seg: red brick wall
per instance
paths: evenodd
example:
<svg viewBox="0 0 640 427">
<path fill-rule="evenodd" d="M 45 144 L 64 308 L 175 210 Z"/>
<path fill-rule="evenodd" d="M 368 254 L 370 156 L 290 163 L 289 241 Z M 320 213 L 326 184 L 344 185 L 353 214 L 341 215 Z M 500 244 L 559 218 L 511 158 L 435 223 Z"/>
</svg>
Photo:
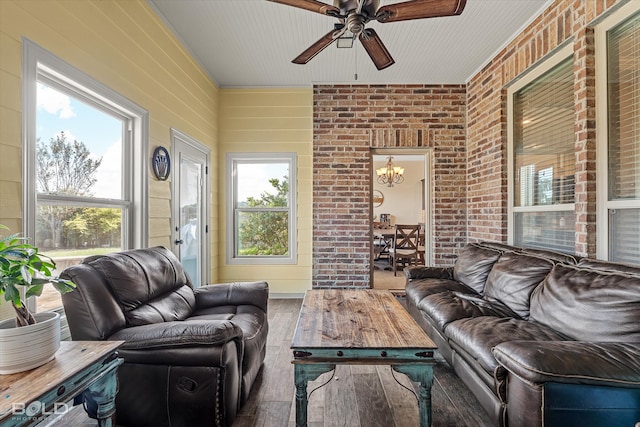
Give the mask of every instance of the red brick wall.
<svg viewBox="0 0 640 427">
<path fill-rule="evenodd" d="M 313 287 L 369 287 L 371 276 L 371 207 L 369 197 L 371 190 L 371 173 L 370 156 L 371 148 L 432 148 L 432 237 L 434 245 L 433 265 L 450 265 L 452 257 L 465 242 L 466 204 L 465 122 L 466 92 L 464 85 L 354 85 L 350 86 L 314 86 L 313 212 Z"/>
<path fill-rule="evenodd" d="M 593 20 L 611 8 L 616 2 L 612 0 L 558 0 L 500 52 L 468 82 L 467 144 L 468 186 L 467 190 L 468 232 L 468 241 L 487 240 L 507 242 L 507 180 L 506 131 L 507 127 L 506 87 L 525 71 L 540 62 L 556 48 L 565 42 L 572 43 L 574 52 L 575 96 L 575 110 L 576 200 L 576 254 L 595 256 L 595 166 L 595 87 L 593 30 L 589 26 Z"/>
<path fill-rule="evenodd" d="M 314 88 L 314 118 L 313 287 L 368 287 L 370 282 L 370 207 L 368 199 L 371 175 L 369 156 L 371 147 L 429 147 L 433 149 L 432 181 L 432 213 L 433 265 L 450 265 L 459 248 L 468 242 L 482 240 L 507 242 L 507 124 L 506 91 L 509 85 L 531 67 L 542 61 L 563 43 L 572 43 L 574 54 L 575 90 L 576 220 L 576 254 L 595 256 L 596 179 L 595 174 L 595 89 L 593 21 L 618 3 L 614 0 L 557 0 L 463 86 L 418 85 L 384 86 L 318 86 Z"/>
</svg>

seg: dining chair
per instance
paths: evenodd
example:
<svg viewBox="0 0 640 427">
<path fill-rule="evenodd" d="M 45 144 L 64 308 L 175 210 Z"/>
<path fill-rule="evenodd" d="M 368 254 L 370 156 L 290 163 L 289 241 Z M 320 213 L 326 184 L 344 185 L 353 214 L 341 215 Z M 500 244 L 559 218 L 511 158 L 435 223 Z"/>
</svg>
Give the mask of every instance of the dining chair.
<svg viewBox="0 0 640 427">
<path fill-rule="evenodd" d="M 426 230 L 422 229 L 419 235 L 418 242 L 418 265 L 426 265 L 426 259 L 425 255 L 426 251 L 425 242 L 425 231 Z"/>
<path fill-rule="evenodd" d="M 395 224 L 395 234 L 392 248 L 389 251 L 392 264 L 392 268 L 396 277 L 398 263 L 404 265 L 418 265 L 419 253 L 418 248 L 420 232 L 420 225 L 407 225 Z"/>
</svg>

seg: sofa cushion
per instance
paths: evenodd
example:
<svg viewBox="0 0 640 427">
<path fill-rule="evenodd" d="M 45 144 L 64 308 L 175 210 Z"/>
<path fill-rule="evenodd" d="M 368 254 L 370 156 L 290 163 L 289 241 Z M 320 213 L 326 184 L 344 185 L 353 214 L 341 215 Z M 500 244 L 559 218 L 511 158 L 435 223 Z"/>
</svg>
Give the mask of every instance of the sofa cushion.
<svg viewBox="0 0 640 427">
<path fill-rule="evenodd" d="M 518 252 L 523 251 L 521 247 L 514 246 L 503 243 L 491 241 L 481 241 L 476 243 L 478 245 L 489 248 L 497 250 L 501 252 Z"/>
<path fill-rule="evenodd" d="M 534 341 L 539 340 L 546 341 L 567 339 L 552 329 L 532 322 L 513 318 L 503 318 L 484 316 L 480 317 L 460 319 L 450 323 L 445 329 L 445 334 L 451 341 L 456 343 L 458 347 L 462 348 L 476 360 L 486 372 L 493 373 L 499 365 L 491 351 L 493 347 L 502 342 L 520 340 Z"/>
<path fill-rule="evenodd" d="M 148 249 L 133 250 L 91 258 L 83 261 L 97 271 L 104 279 L 124 314 L 128 326 L 137 326 L 154 323 L 186 319 L 195 310 L 195 297 L 189 281 L 180 263 L 172 252 L 162 246 Z"/>
<path fill-rule="evenodd" d="M 636 343 L 602 343 L 571 341 L 532 342 L 524 341 L 513 341 L 499 344 L 493 350 L 496 359 L 507 369 L 519 377 L 533 384 L 548 382 L 560 382 L 619 386 L 640 387 L 640 345 Z"/>
<path fill-rule="evenodd" d="M 549 259 L 556 263 L 561 263 L 570 265 L 574 265 L 578 263 L 579 258 L 573 255 L 544 249 L 528 248 L 524 248 L 522 252 Z"/>
<path fill-rule="evenodd" d="M 507 252 L 495 263 L 488 276 L 484 291 L 485 298 L 498 300 L 507 306 L 522 318 L 527 319 L 529 315 L 530 296 L 534 289 L 549 273 L 554 265 L 552 261 L 543 258 L 512 252 Z"/>
<path fill-rule="evenodd" d="M 540 286 L 536 288 L 531 297 L 531 319 L 556 330 L 575 340 L 583 341 L 620 342 L 640 342 L 640 277 L 618 273 L 606 273 L 584 268 L 557 264 Z"/>
<path fill-rule="evenodd" d="M 441 331 L 452 321 L 469 317 L 489 316 L 504 317 L 518 317 L 510 309 L 499 302 L 492 303 L 483 299 L 476 295 L 448 291 L 430 295 L 421 300 L 418 306 L 425 313 L 435 322 Z"/>
<path fill-rule="evenodd" d="M 469 294 L 476 294 L 474 290 L 462 283 L 452 280 L 432 279 L 410 280 L 405 286 L 405 290 L 407 299 L 411 299 L 415 303 L 416 307 L 422 299 L 430 295 L 436 294 L 449 291 L 454 291 Z"/>
<path fill-rule="evenodd" d="M 583 267 L 605 272 L 615 272 L 638 276 L 640 276 L 640 267 L 633 265 L 606 261 L 594 259 L 586 258 L 582 258 L 578 264 L 579 267 Z"/>
<path fill-rule="evenodd" d="M 502 254 L 502 252 L 474 244 L 469 244 L 462 249 L 459 253 L 453 269 L 453 278 L 458 281 L 463 283 L 479 293 L 483 292 L 486 280 L 489 273 L 494 264 Z"/>
</svg>

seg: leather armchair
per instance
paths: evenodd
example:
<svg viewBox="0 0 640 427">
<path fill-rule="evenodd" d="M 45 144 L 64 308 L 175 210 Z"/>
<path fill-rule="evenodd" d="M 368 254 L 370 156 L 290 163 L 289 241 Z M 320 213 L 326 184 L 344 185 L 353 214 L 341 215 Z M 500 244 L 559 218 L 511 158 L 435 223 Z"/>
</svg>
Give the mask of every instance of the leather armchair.
<svg viewBox="0 0 640 427">
<path fill-rule="evenodd" d="M 87 258 L 81 264 L 67 268 L 61 276 L 77 284 L 76 290 L 63 296 L 63 303 L 73 340 L 125 340 L 119 354 L 125 362 L 118 371 L 120 389 L 116 399 L 117 423 L 128 426 L 231 426 L 240 407 L 246 400 L 265 356 L 268 327 L 267 318 L 268 284 L 260 282 L 209 285 L 194 289 L 177 258 L 166 248 L 156 247 Z"/>
</svg>

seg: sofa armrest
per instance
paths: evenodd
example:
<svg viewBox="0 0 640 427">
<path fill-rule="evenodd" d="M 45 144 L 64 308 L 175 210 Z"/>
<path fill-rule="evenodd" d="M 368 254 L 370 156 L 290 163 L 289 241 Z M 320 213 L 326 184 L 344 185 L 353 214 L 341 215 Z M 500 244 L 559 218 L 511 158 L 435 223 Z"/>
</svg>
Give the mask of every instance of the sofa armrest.
<svg viewBox="0 0 640 427">
<path fill-rule="evenodd" d="M 499 363 L 509 372 L 530 383 L 537 384 L 548 382 L 583 384 L 593 384 L 610 386 L 640 388 L 640 343 L 600 342 L 560 341 L 513 341 L 499 344 L 492 349 L 493 354 Z"/>
<path fill-rule="evenodd" d="M 240 282 L 217 284 L 211 284 L 194 289 L 197 310 L 218 306 L 232 305 L 236 306 L 241 305 L 253 305 L 261 309 L 266 313 L 269 293 L 268 284 L 264 281 L 256 282 Z"/>
<path fill-rule="evenodd" d="M 404 273 L 408 280 L 419 279 L 426 279 L 431 278 L 440 279 L 444 279 L 453 280 L 453 267 L 421 267 L 420 266 L 416 267 L 404 268 Z"/>
<path fill-rule="evenodd" d="M 125 328 L 110 336 L 108 340 L 122 340 L 126 342 L 121 346 L 121 350 L 138 350 L 182 348 L 190 346 L 219 346 L 235 339 L 241 339 L 243 334 L 241 328 L 228 320 L 187 320 L 159 323 Z"/>
</svg>

